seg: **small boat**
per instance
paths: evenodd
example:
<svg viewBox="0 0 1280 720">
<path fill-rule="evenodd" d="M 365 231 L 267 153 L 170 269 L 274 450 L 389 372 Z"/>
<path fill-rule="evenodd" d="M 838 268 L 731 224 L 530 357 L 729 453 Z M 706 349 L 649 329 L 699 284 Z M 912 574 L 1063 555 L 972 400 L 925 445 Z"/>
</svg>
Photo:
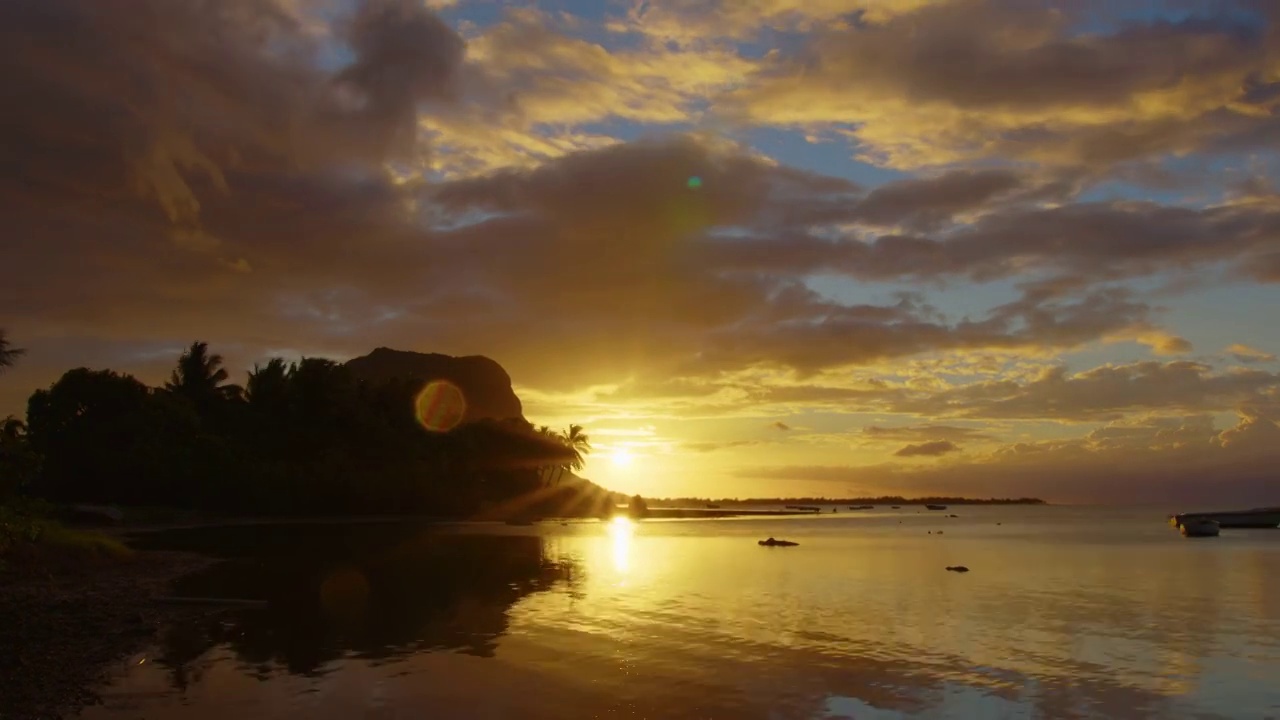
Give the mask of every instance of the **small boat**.
<svg viewBox="0 0 1280 720">
<path fill-rule="evenodd" d="M 891 505 L 891 509 L 901 509 L 901 506 L 897 505 L 893 505 L 892 507 Z"/>
<path fill-rule="evenodd" d="M 947 510 L 947 505 L 926 504 L 926 508 L 929 510 Z"/>
<path fill-rule="evenodd" d="M 1191 518 L 1184 521 L 1180 526 L 1181 532 L 1184 537 L 1217 537 L 1220 533 L 1220 526 L 1218 522 L 1213 520 L 1201 518 Z"/>
<path fill-rule="evenodd" d="M 772 537 L 771 537 L 766 540 L 759 540 L 757 545 L 769 547 L 790 547 L 797 546 L 799 543 L 783 540 L 778 540 Z"/>
</svg>

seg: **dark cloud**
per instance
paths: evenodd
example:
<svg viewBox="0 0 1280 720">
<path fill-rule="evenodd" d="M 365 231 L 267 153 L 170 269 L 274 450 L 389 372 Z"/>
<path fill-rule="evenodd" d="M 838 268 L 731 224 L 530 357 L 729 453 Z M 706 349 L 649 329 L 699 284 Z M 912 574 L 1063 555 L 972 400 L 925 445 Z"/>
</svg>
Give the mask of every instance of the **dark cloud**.
<svg viewBox="0 0 1280 720">
<path fill-rule="evenodd" d="M 958 452 L 962 449 L 950 440 L 936 440 L 923 443 L 906 445 L 893 454 L 898 457 L 937 457 L 954 452 Z"/>
<path fill-rule="evenodd" d="M 953 441 L 980 441 L 994 439 L 988 432 L 974 428 L 932 424 L 895 427 L 885 427 L 873 425 L 862 428 L 861 437 L 876 441 L 896 441 L 923 442 L 935 439 Z"/>
<path fill-rule="evenodd" d="M 983 216 L 972 224 L 952 227 L 940 236 L 891 234 L 833 240 L 805 230 L 781 237 L 720 240 L 708 246 L 708 259 L 742 271 L 780 269 L 796 272 L 839 274 L 862 280 L 889 281 L 928 281 L 950 278 L 963 278 L 980 282 L 1037 275 L 1066 280 L 1076 285 L 1184 271 L 1220 261 L 1230 264 L 1239 276 L 1270 283 L 1280 277 L 1272 258 L 1280 255 L 1280 205 L 1265 203 L 1211 207 L 1196 209 L 1142 202 L 1068 203 L 1054 207 L 1013 206 Z"/>
<path fill-rule="evenodd" d="M 738 441 L 732 441 L 716 442 L 712 441 L 700 442 L 687 442 L 682 444 L 681 448 L 691 451 L 701 453 L 733 448 L 755 445 L 759 444 L 759 441 L 747 440 L 740 440 Z"/>
<path fill-rule="evenodd" d="M 1237 408 L 1280 383 L 1280 375 L 1261 371 L 1215 372 L 1209 365 L 1186 361 L 1162 362 L 1149 361 L 1124 365 L 1108 365 L 1073 374 L 1061 367 L 1053 368 L 1028 383 L 1000 380 L 974 383 L 915 399 L 901 399 L 890 403 L 897 411 L 976 418 L 1041 419 L 1083 421 L 1115 419 L 1127 413 L 1151 410 L 1191 412 L 1231 410 Z"/>
</svg>

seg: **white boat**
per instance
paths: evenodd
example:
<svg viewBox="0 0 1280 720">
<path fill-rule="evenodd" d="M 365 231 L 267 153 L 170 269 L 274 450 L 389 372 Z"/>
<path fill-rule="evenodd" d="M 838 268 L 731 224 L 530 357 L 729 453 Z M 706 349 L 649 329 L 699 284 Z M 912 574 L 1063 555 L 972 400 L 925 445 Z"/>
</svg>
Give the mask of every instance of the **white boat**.
<svg viewBox="0 0 1280 720">
<path fill-rule="evenodd" d="M 1180 527 L 1182 535 L 1186 537 L 1217 537 L 1220 533 L 1220 526 L 1217 521 L 1204 518 L 1187 518 L 1181 523 Z"/>
</svg>

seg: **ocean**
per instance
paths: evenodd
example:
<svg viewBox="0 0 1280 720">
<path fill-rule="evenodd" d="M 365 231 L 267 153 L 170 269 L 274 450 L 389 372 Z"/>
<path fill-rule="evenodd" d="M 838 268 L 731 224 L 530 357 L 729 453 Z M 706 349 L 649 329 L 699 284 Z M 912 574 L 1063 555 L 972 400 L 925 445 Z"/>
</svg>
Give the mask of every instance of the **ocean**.
<svg viewBox="0 0 1280 720">
<path fill-rule="evenodd" d="M 120 663 L 99 704 L 82 713 L 89 720 L 272 718 L 456 718 L 460 719 L 683 718 L 769 719 L 1018 718 L 1280 718 L 1280 530 L 1226 530 L 1217 538 L 1185 539 L 1166 523 L 1163 509 L 1044 506 L 953 506 L 944 512 L 906 506 L 792 518 L 544 523 L 522 528 L 497 524 L 246 527 L 160 533 L 143 539 L 148 546 L 216 551 L 230 560 L 179 584 L 176 594 L 263 601 L 172 628 L 159 645 Z M 760 547 L 756 541 L 770 536 L 800 543 L 795 547 Z"/>
</svg>

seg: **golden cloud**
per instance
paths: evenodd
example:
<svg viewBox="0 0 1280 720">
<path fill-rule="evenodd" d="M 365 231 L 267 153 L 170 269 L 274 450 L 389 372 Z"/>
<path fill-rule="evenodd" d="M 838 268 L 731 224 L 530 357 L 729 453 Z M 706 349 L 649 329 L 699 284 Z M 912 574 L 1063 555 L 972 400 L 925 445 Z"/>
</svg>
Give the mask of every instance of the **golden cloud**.
<svg viewBox="0 0 1280 720">
<path fill-rule="evenodd" d="M 748 121 L 835 130 L 854 139 L 866 157 L 898 167 L 917 167 L 991 157 L 1094 167 L 1165 154 L 1263 146 L 1274 133 L 1280 60 L 1275 24 L 1244 25 L 1225 12 L 1210 19 L 1121 24 L 1108 31 L 1080 35 L 1074 28 L 1079 19 L 1071 9 L 991 0 L 958 0 L 921 6 L 913 12 L 816 31 L 802 52 L 772 54 L 754 81 L 724 98 L 723 109 Z M 1239 2 L 1242 12 L 1270 13 L 1263 5 Z"/>
</svg>

